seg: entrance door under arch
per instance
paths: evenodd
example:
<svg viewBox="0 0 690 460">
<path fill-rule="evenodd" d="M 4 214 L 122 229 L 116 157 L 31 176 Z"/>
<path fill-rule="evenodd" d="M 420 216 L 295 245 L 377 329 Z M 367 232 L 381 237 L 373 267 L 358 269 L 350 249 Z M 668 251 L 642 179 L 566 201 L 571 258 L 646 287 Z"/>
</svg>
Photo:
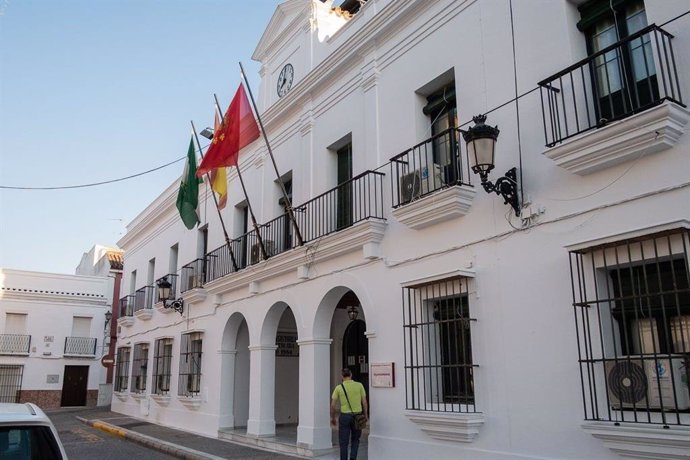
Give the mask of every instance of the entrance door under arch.
<svg viewBox="0 0 690 460">
<path fill-rule="evenodd" d="M 352 372 L 354 380 L 361 382 L 364 386 L 368 394 L 369 387 L 368 348 L 368 342 L 364 333 L 366 330 L 366 322 L 360 319 L 350 321 L 344 332 L 343 341 L 342 358 L 343 368 L 349 368 Z"/>
</svg>

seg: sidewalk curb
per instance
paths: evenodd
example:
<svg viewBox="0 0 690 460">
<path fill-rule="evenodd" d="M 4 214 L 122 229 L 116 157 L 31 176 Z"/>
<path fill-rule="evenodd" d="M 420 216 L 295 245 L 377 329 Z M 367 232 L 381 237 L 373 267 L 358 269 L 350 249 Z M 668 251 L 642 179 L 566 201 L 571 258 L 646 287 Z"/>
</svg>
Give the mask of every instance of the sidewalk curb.
<svg viewBox="0 0 690 460">
<path fill-rule="evenodd" d="M 98 420 L 89 420 L 85 418 L 77 416 L 76 418 L 83 423 L 105 432 L 111 433 L 124 439 L 181 459 L 188 460 L 225 460 L 224 458 L 213 455 L 161 440 L 133 431 L 129 430 Z"/>
</svg>

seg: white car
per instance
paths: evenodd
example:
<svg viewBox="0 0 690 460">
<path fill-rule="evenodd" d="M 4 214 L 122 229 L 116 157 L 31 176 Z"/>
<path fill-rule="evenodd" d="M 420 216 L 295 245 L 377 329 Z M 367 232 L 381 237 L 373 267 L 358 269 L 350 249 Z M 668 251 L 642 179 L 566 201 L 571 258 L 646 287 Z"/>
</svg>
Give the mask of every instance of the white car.
<svg viewBox="0 0 690 460">
<path fill-rule="evenodd" d="M 39 407 L 31 403 L 20 404 L 16 403 L 0 403 L 0 459 L 7 460 L 66 460 L 67 458 L 57 432 L 51 421 Z"/>
</svg>

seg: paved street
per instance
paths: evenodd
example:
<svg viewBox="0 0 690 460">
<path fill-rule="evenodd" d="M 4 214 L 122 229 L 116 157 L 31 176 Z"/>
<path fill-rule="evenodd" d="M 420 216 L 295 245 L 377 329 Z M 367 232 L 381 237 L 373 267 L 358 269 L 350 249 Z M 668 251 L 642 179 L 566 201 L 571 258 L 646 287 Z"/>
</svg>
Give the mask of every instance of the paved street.
<svg viewBox="0 0 690 460">
<path fill-rule="evenodd" d="M 74 408 L 72 409 L 59 409 L 46 411 L 58 431 L 68 456 L 72 460 L 79 459 L 130 460 L 134 458 L 143 458 L 155 460 L 177 458 L 144 446 L 133 441 L 124 439 L 118 435 L 95 428 L 76 418 L 93 421 L 97 420 L 116 428 L 132 432 L 138 435 L 162 442 L 171 447 L 177 446 L 206 458 L 246 459 L 259 460 L 288 460 L 294 457 L 274 453 L 181 431 L 153 424 L 111 412 L 106 408 Z"/>
<path fill-rule="evenodd" d="M 83 409 L 59 409 L 61 410 L 46 411 L 58 431 L 68 457 L 72 460 L 89 460 L 97 458 L 104 460 L 130 460 L 134 458 L 144 458 L 152 460 L 163 460 L 175 458 L 125 440 L 115 435 L 96 429 L 81 422 L 75 417 L 84 413 Z"/>
</svg>

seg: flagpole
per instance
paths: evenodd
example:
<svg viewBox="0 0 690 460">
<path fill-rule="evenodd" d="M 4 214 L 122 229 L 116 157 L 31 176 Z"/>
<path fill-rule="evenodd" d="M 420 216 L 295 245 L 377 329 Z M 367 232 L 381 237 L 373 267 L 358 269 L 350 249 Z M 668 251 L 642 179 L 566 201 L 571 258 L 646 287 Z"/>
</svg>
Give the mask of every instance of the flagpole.
<svg viewBox="0 0 690 460">
<path fill-rule="evenodd" d="M 236 167 L 236 168 L 243 192 L 246 200 L 249 213 L 257 236 L 257 240 L 259 244 L 264 260 L 268 259 L 269 257 L 263 242 L 258 223 L 257 223 L 247 192 L 242 176 L 239 163 L 239 156 Z M 216 105 L 216 109 L 220 111 L 220 107 L 217 96 L 214 92 L 214 97 Z M 221 115 L 222 118 L 222 112 Z"/>
<path fill-rule="evenodd" d="M 218 203 L 217 199 L 213 190 L 211 190 L 211 194 L 213 197 L 215 205 L 221 225 L 225 239 L 226 243 L 228 246 L 229 251 L 234 270 L 238 272 L 238 269 L 232 248 L 231 242 L 227 232 L 223 218 L 220 210 L 218 207 Z M 204 156 L 199 140 L 197 132 L 195 128 L 194 122 L 190 120 L 192 128 L 193 133 L 199 150 L 200 155 L 203 161 Z M 210 186 L 211 183 L 210 175 L 206 173 L 206 177 Z"/>
<path fill-rule="evenodd" d="M 294 215 L 291 201 L 289 198 L 283 182 L 278 170 L 277 165 L 260 116 L 256 105 L 253 96 L 250 86 L 248 82 L 241 62 L 239 64 L 242 78 L 247 88 L 253 108 L 255 113 L 272 162 L 283 196 L 283 198 L 287 204 L 286 208 L 290 219 L 292 221 L 296 234 L 297 239 L 300 246 L 304 244 L 300 230 Z"/>
</svg>

